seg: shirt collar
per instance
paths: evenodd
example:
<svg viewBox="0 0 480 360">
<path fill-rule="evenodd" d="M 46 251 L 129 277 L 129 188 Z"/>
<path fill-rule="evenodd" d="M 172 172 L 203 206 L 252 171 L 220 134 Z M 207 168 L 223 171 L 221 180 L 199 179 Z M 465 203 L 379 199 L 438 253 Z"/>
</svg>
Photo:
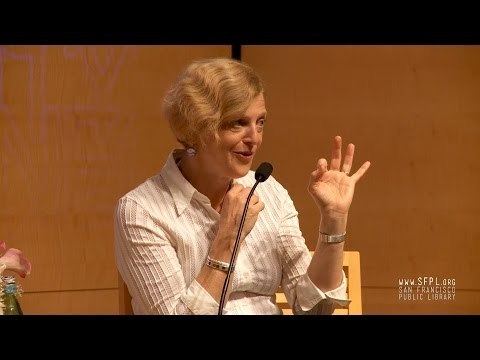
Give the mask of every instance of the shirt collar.
<svg viewBox="0 0 480 360">
<path fill-rule="evenodd" d="M 177 165 L 186 151 L 182 149 L 175 149 L 169 155 L 160 173 L 162 177 L 165 181 L 171 193 L 178 215 L 181 215 L 190 202 L 193 196 L 197 191 L 184 177 Z"/>
<path fill-rule="evenodd" d="M 178 164 L 183 156 L 185 156 L 185 149 L 175 149 L 169 155 L 160 173 L 160 174 L 165 181 L 172 195 L 178 216 L 180 216 L 190 203 L 193 197 L 199 200 L 202 204 L 211 206 L 210 200 L 196 189 L 191 184 L 183 175 L 179 169 Z M 238 183 L 237 179 L 234 179 L 232 184 Z"/>
</svg>

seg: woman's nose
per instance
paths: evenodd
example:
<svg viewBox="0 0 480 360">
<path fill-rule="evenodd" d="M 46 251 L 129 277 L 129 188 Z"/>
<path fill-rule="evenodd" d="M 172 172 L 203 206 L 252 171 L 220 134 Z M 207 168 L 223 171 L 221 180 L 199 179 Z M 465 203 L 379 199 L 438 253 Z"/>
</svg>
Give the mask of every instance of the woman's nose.
<svg viewBox="0 0 480 360">
<path fill-rule="evenodd" d="M 258 131 L 256 124 L 252 124 L 246 128 L 246 132 L 244 140 L 244 142 L 248 143 L 257 144 L 260 140 L 262 135 L 261 132 Z"/>
</svg>

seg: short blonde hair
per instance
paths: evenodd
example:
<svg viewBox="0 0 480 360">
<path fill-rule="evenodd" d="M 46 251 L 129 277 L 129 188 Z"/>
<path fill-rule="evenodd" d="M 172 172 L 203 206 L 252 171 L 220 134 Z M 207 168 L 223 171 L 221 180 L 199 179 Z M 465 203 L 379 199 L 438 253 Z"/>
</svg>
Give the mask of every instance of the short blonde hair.
<svg viewBox="0 0 480 360">
<path fill-rule="evenodd" d="M 227 58 L 214 58 L 195 61 L 186 68 L 171 87 L 164 98 L 163 109 L 172 130 L 178 141 L 186 147 L 198 148 L 205 145 L 205 135 L 214 135 L 223 124 L 243 115 L 254 98 L 263 92 L 263 85 L 261 80 L 251 67 L 239 61 Z"/>
</svg>

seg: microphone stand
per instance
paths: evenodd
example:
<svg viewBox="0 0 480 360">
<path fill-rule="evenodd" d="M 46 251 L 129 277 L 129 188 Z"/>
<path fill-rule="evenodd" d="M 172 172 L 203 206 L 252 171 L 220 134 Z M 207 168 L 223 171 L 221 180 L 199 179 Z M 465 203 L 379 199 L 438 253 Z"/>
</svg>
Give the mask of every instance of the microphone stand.
<svg viewBox="0 0 480 360">
<path fill-rule="evenodd" d="M 234 269 L 237 254 L 240 242 L 241 235 L 243 228 L 248 208 L 249 203 L 254 191 L 258 184 L 259 184 L 260 180 L 257 180 L 251 190 L 248 196 L 244 209 L 239 227 L 231 259 L 230 264 L 224 284 L 221 296 L 219 307 L 218 315 L 222 315 L 227 291 L 230 281 L 231 275 Z"/>
</svg>

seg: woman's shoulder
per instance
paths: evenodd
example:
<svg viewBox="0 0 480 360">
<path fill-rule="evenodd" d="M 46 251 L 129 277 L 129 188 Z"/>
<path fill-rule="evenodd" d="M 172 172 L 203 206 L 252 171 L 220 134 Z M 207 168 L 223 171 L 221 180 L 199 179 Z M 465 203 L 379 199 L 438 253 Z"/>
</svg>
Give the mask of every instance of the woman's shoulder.
<svg viewBox="0 0 480 360">
<path fill-rule="evenodd" d="M 147 208 L 151 208 L 153 204 L 158 203 L 158 199 L 169 195 L 168 189 L 165 185 L 161 178 L 160 174 L 155 174 L 157 175 L 152 176 L 123 195 L 119 200 L 119 202 L 123 202 L 135 204 L 141 207 Z"/>
</svg>

